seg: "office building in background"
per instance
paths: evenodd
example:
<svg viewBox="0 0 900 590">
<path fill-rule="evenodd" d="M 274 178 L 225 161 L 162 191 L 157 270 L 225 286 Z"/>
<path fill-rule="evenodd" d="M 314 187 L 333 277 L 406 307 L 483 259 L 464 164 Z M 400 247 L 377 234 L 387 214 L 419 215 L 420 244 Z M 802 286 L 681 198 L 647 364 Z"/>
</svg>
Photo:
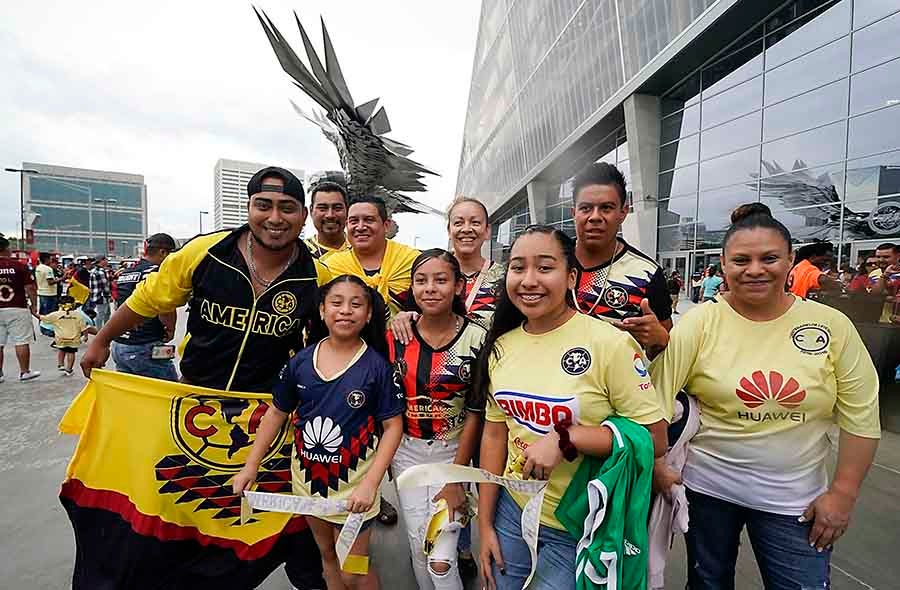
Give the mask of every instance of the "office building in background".
<svg viewBox="0 0 900 590">
<path fill-rule="evenodd" d="M 219 159 L 215 165 L 214 174 L 214 229 L 219 230 L 241 226 L 247 222 L 247 185 L 254 173 L 272 164 L 265 164 L 225 159 Z M 304 170 L 287 168 L 302 181 L 304 180 Z"/>
<path fill-rule="evenodd" d="M 625 239 L 683 275 L 717 261 L 731 210 L 742 203 L 760 201 L 768 205 L 800 243 L 826 238 L 839 246 L 841 264 L 853 264 L 881 242 L 900 240 L 900 25 L 900 3 L 877 0 L 566 0 L 553 2 L 483 0 L 456 193 L 483 199 L 492 215 L 494 258 L 504 258 L 512 239 L 530 223 L 550 223 L 573 234 L 571 177 L 588 163 L 602 161 L 616 164 L 626 175 L 633 210 L 622 228 Z"/>
<path fill-rule="evenodd" d="M 24 207 L 33 235 L 33 244 L 29 244 L 29 249 L 67 254 L 84 255 L 108 254 L 112 257 L 127 258 L 140 252 L 142 242 L 147 234 L 147 189 L 142 175 L 24 162 L 21 167 L 29 172 L 23 173 L 22 184 Z"/>
</svg>

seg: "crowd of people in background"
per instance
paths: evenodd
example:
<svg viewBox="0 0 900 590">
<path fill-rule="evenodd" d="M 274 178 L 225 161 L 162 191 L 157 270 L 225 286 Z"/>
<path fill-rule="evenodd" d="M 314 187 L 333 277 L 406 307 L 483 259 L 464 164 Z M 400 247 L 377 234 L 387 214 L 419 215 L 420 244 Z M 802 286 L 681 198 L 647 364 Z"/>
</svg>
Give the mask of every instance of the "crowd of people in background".
<svg viewBox="0 0 900 590">
<path fill-rule="evenodd" d="M 688 506 L 688 585 L 695 589 L 733 587 L 739 535 L 747 528 L 765 585 L 770 588 L 827 587 L 832 547 L 844 533 L 879 437 L 878 377 L 856 329 L 843 313 L 814 301 L 813 293 L 864 293 L 883 302 L 881 321 L 897 322 L 898 247 L 886 243 L 856 269 L 836 273 L 831 245 L 813 243 L 794 252 L 791 234 L 761 203 L 735 209 L 719 263 L 689 277 L 661 266 L 622 238 L 619 231 L 629 211 L 625 180 L 615 165 L 591 164 L 574 180 L 575 239 L 550 226 L 530 226 L 513 240 L 506 265 L 490 261 L 482 253 L 491 231 L 486 206 L 471 197 L 454 200 L 446 218 L 450 249 L 417 250 L 389 239 L 393 226 L 383 200 L 371 195 L 350 198 L 342 184 L 329 181 L 311 187 L 309 210 L 302 182 L 287 170 L 271 167 L 259 171 L 248 184 L 248 225 L 196 237 L 179 250 L 168 234 L 150 236 L 139 264 L 113 273 L 104 255 L 64 269 L 45 253 L 33 271 L 9 258 L 8 241 L 0 240 L 0 336 L 16 345 L 22 381 L 38 377 L 19 350 L 34 341 L 31 313 L 53 330 L 62 371 L 69 375 L 79 342 L 95 332 L 80 365 L 87 376 L 111 357 L 120 371 L 224 390 L 274 394 L 244 467 L 231 483 L 236 495 L 252 488 L 265 453 L 286 420 L 299 432 L 292 469 L 294 494 L 342 501 L 346 511 L 329 518 L 308 518 L 309 526 L 277 550 L 294 588 L 378 588 L 376 572 L 369 564 L 371 524 L 396 522 L 378 493 L 382 478 L 424 464 L 476 466 L 513 481 L 545 480 L 535 556 L 531 555 L 522 520 L 530 496 L 492 484 L 480 484 L 477 500 L 463 484 L 427 486 L 399 493 L 418 587 L 457 590 L 480 569 L 488 589 L 519 590 L 528 579 L 537 590 L 583 587 L 612 576 L 618 588 L 643 588 L 668 551 L 675 518 L 648 532 L 650 501 Z M 366 522 L 342 568 L 335 547 L 339 529 L 351 513 L 362 513 Z M 825 471 L 829 425 L 840 427 L 839 463 L 830 484 Z M 447 510 L 446 536 L 426 548 L 422 530 L 438 510 Z M 173 362 L 175 311 L 189 303 L 178 374 Z M 693 407 L 695 428 L 680 463 L 666 455 L 683 432 Z M 344 479 L 327 478 L 333 453 L 349 453 L 355 466 Z M 695 307 L 674 326 L 672 318 L 687 282 Z M 481 538 L 477 558 L 472 555 L 469 523 L 474 514 Z M 317 234 L 298 240 L 309 211 Z M 649 550 L 652 536 L 663 535 L 662 551 Z"/>
</svg>

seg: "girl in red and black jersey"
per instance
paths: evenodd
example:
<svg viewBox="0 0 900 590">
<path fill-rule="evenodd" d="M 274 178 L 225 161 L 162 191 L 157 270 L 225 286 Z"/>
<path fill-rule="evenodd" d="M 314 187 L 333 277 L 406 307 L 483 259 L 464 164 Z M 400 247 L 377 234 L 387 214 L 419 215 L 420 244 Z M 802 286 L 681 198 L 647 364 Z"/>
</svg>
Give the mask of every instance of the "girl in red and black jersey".
<svg viewBox="0 0 900 590">
<path fill-rule="evenodd" d="M 471 370 L 487 332 L 479 324 L 467 318 L 461 297 L 464 281 L 459 263 L 453 255 L 441 248 L 424 251 L 414 262 L 412 268 L 412 293 L 421 317 L 411 326 L 412 338 L 404 345 L 388 330 L 389 357 L 394 366 L 395 378 L 405 395 L 404 436 L 392 463 L 394 476 L 415 465 L 430 463 L 452 463 L 468 466 L 477 448 L 484 404 L 475 404 L 470 393 Z M 399 495 L 408 533 L 416 578 L 420 589 L 462 589 L 457 563 L 457 546 L 466 500 L 465 490 L 461 484 L 449 484 L 443 487 L 427 486 L 401 491 Z M 443 498 L 452 512 L 452 521 L 440 535 L 426 558 L 423 548 L 423 531 L 433 511 L 433 504 Z"/>
</svg>

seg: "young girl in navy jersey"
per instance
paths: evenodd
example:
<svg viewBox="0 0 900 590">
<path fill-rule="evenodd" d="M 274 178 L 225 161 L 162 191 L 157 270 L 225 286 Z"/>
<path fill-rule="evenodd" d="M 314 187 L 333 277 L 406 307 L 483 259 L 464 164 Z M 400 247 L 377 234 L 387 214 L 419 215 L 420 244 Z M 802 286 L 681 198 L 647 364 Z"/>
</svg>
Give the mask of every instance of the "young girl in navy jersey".
<svg viewBox="0 0 900 590">
<path fill-rule="evenodd" d="M 290 414 L 296 410 L 296 451 L 292 467 L 294 493 L 301 496 L 345 501 L 347 513 L 307 518 L 322 556 L 325 579 L 329 590 L 348 588 L 377 589 L 378 577 L 368 563 L 370 525 L 378 515 L 379 486 L 402 437 L 403 396 L 394 383 L 391 367 L 384 358 L 384 303 L 379 296 L 355 276 L 341 275 L 320 289 L 320 314 L 330 334 L 327 338 L 300 351 L 282 370 L 273 393 L 273 404 L 266 412 L 246 465 L 233 481 L 234 492 L 240 494 L 254 483 L 260 463 Z M 366 514 L 366 522 L 351 551 L 343 570 L 339 567 L 334 543 L 349 512 Z"/>
<path fill-rule="evenodd" d="M 471 370 L 486 335 L 485 329 L 467 317 L 461 297 L 465 281 L 459 263 L 451 253 L 441 249 L 431 249 L 420 254 L 412 265 L 412 294 L 420 315 L 418 321 L 411 325 L 412 338 L 405 344 L 388 331 L 388 346 L 397 381 L 405 393 L 404 435 L 393 461 L 393 474 L 399 477 L 407 468 L 428 463 L 469 464 L 477 448 L 484 404 L 473 403 L 470 390 Z M 420 590 L 463 590 L 457 563 L 457 545 L 467 498 L 462 484 L 449 484 L 445 486 L 424 486 L 400 491 L 399 496 L 409 539 L 415 576 Z M 428 555 L 423 551 L 424 533 L 436 501 L 444 498 L 451 513 L 451 522 L 437 538 Z"/>
</svg>

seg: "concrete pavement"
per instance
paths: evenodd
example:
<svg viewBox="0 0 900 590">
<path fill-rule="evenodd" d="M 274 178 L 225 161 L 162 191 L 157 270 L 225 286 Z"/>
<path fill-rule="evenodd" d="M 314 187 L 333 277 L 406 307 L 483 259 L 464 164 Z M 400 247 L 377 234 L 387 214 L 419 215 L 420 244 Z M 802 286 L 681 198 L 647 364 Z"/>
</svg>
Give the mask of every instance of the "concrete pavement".
<svg viewBox="0 0 900 590">
<path fill-rule="evenodd" d="M 0 385 L 0 495 L 4 501 L 0 513 L 0 587 L 13 589 L 56 590 L 70 586 L 75 547 L 71 527 L 57 497 L 67 462 L 74 448 L 75 438 L 57 434 L 56 425 L 69 403 L 86 382 L 82 376 L 65 377 L 56 370 L 55 351 L 49 347 L 49 339 L 41 337 L 32 349 L 33 367 L 44 372 L 38 380 L 25 383 L 17 382 L 17 367 L 12 347 L 6 347 L 4 367 L 8 380 Z M 849 531 L 839 543 L 833 559 L 833 587 L 837 590 L 900 589 L 900 561 L 897 557 L 900 544 L 900 436 L 885 431 L 876 461 L 864 485 Z M 409 552 L 402 525 L 393 528 L 375 527 L 373 558 L 385 588 L 402 590 L 415 588 L 409 561 Z M 749 543 L 743 543 L 737 570 L 737 589 L 742 590 L 762 589 Z M 683 543 L 679 537 L 670 556 L 666 588 L 674 590 L 684 587 L 685 569 Z M 281 590 L 289 587 L 282 571 L 277 571 L 261 586 L 268 590 Z M 394 498 L 392 490 L 386 489 L 388 497 Z"/>
</svg>

